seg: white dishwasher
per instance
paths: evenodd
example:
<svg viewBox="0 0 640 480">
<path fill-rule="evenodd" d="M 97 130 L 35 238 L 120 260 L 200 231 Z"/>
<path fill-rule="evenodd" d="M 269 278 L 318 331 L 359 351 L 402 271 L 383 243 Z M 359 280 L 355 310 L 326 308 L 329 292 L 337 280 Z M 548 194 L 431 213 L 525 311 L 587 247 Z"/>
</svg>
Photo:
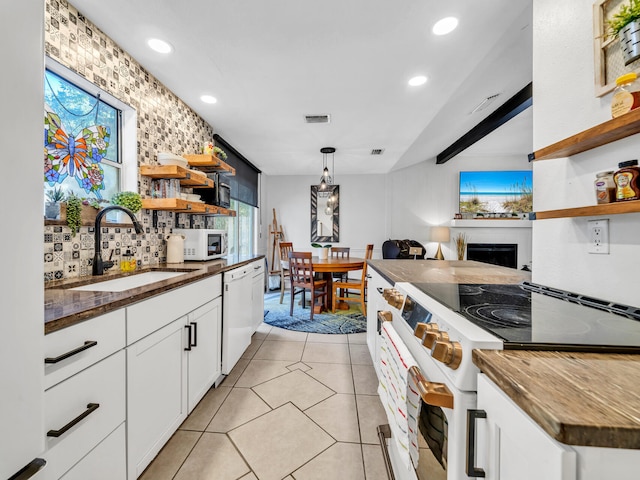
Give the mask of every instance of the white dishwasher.
<svg viewBox="0 0 640 480">
<path fill-rule="evenodd" d="M 222 338 L 222 373 L 227 376 L 249 345 L 253 331 L 252 326 L 252 305 L 250 301 L 252 293 L 252 283 L 254 271 L 253 264 L 224 272 Z"/>
</svg>

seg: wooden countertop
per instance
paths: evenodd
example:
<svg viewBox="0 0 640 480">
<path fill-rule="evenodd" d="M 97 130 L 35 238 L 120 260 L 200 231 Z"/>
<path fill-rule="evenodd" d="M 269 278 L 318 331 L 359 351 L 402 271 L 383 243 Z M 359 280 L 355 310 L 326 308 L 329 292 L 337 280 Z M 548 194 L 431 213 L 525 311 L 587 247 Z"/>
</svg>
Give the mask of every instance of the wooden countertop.
<svg viewBox="0 0 640 480">
<path fill-rule="evenodd" d="M 187 262 L 180 264 L 163 264 L 153 267 L 140 269 L 133 273 L 122 273 L 116 272 L 104 275 L 98 278 L 90 276 L 73 279 L 47 282 L 45 286 L 44 327 L 46 334 L 68 327 L 77 323 L 112 311 L 202 279 L 237 268 L 257 260 L 263 259 L 265 255 L 258 255 L 249 259 L 243 260 L 217 260 L 206 262 Z M 92 283 L 105 281 L 148 271 L 170 271 L 185 272 L 185 275 L 156 282 L 147 285 L 118 292 L 69 290 L 72 288 Z"/>
<path fill-rule="evenodd" d="M 503 351 L 473 350 L 473 362 L 522 409 L 552 437 L 562 443 L 572 445 L 636 449 L 640 449 L 640 355 L 553 352 L 545 351 Z"/>
<path fill-rule="evenodd" d="M 506 284 L 518 283 L 531 280 L 531 272 L 523 271 L 475 261 L 421 260 L 375 259 L 366 262 L 392 284 L 399 282 L 424 283 L 455 283 L 478 284 L 495 283 Z"/>
</svg>

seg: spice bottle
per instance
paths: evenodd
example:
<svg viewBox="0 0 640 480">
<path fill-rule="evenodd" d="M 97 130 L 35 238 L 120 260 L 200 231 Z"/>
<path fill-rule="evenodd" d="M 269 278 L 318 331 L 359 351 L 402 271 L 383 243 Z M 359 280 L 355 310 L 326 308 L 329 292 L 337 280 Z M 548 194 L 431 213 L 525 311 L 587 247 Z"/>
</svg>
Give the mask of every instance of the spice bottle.
<svg viewBox="0 0 640 480">
<path fill-rule="evenodd" d="M 622 75 L 616 79 L 616 87 L 612 96 L 611 111 L 612 118 L 615 118 L 639 107 L 640 105 L 640 83 L 637 78 L 637 74 L 632 72 Z"/>
<path fill-rule="evenodd" d="M 616 198 L 616 186 L 613 177 L 614 171 L 604 171 L 596 174 L 596 179 L 594 184 L 597 202 L 599 204 L 603 204 L 615 202 Z"/>
<path fill-rule="evenodd" d="M 614 181 L 616 185 L 616 201 L 636 200 L 640 198 L 640 188 L 638 184 L 638 178 L 640 175 L 640 168 L 638 168 L 638 162 L 636 159 L 619 163 L 619 170 L 614 173 Z"/>
</svg>

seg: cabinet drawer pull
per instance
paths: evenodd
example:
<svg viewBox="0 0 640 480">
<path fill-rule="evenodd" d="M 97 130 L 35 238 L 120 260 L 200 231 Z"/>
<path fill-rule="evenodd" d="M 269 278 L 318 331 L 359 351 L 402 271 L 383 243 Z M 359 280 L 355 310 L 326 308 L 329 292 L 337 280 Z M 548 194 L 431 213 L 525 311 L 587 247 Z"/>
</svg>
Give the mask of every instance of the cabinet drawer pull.
<svg viewBox="0 0 640 480">
<path fill-rule="evenodd" d="M 183 349 L 186 351 L 191 351 L 192 343 L 192 326 L 190 323 L 189 325 L 185 325 L 185 327 L 188 331 L 187 346 Z"/>
<path fill-rule="evenodd" d="M 100 405 L 97 403 L 89 403 L 86 410 L 68 423 L 59 430 L 50 430 L 46 433 L 48 437 L 59 437 L 65 433 L 70 429 L 81 421 L 93 412 L 98 409 Z"/>
<path fill-rule="evenodd" d="M 193 347 L 197 347 L 197 322 L 191 322 L 191 323 L 193 326 L 193 343 L 190 345 Z"/>
<path fill-rule="evenodd" d="M 383 288 L 379 287 L 378 287 L 375 289 L 379 292 L 378 293 L 382 295 L 383 293 Z"/>
<path fill-rule="evenodd" d="M 45 364 L 54 364 L 59 362 L 79 353 L 97 345 L 97 341 L 85 341 L 84 345 L 81 346 L 75 349 L 65 353 L 57 357 L 52 358 L 48 357 L 44 359 Z"/>
<path fill-rule="evenodd" d="M 467 412 L 467 443 L 466 474 L 470 477 L 485 477 L 485 473 L 483 469 L 475 466 L 475 455 L 476 433 L 476 420 L 486 418 L 487 416 L 485 410 L 475 410 L 469 409 Z"/>
</svg>

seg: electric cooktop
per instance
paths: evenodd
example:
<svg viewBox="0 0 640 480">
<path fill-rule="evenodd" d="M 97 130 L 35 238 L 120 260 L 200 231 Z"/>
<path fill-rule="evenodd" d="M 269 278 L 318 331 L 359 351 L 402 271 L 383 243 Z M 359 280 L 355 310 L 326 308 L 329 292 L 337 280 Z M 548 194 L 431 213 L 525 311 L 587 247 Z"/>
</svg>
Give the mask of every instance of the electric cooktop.
<svg viewBox="0 0 640 480">
<path fill-rule="evenodd" d="M 610 302 L 528 282 L 517 284 L 477 284 L 413 283 L 416 288 L 504 341 L 504 349 L 551 350 L 597 352 L 640 353 L 640 308 Z M 421 305 L 427 309 L 429 305 Z"/>
</svg>

